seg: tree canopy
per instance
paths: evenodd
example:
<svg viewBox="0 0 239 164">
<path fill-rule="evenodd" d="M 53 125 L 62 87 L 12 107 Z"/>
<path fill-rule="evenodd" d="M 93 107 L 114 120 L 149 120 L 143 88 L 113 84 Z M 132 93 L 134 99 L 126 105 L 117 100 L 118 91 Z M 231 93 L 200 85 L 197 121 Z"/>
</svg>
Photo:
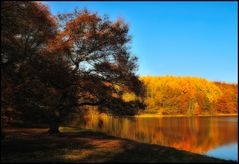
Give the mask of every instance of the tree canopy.
<svg viewBox="0 0 239 164">
<path fill-rule="evenodd" d="M 41 120 L 48 123 L 50 128 L 49 133 L 57 133 L 59 125 L 67 116 L 87 105 L 92 105 L 97 106 L 99 111 L 116 114 L 133 114 L 137 113 L 138 109 L 143 109 L 143 98 L 144 93 L 143 84 L 135 73 L 137 68 L 137 58 L 131 54 L 129 44 L 131 38 L 128 33 L 129 27 L 122 19 L 112 22 L 106 17 L 102 17 L 87 10 L 75 10 L 75 12 L 61 15 L 57 17 L 53 17 L 46 6 L 38 2 L 7 2 L 1 2 L 1 12 L 2 26 L 1 35 L 2 51 L 1 55 L 2 77 L 1 83 L 2 94 L 1 98 L 3 103 L 2 109 L 3 115 L 6 109 L 12 108 L 25 119 L 34 121 Z M 132 92 L 139 97 L 137 100 L 127 102 L 123 100 L 122 95 L 126 92 Z"/>
</svg>

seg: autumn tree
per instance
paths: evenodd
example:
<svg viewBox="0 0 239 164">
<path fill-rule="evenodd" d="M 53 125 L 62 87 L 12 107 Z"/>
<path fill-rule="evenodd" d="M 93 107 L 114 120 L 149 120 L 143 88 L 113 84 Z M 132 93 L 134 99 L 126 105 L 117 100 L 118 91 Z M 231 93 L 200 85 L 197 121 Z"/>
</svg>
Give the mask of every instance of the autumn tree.
<svg viewBox="0 0 239 164">
<path fill-rule="evenodd" d="M 133 112 L 127 108 L 134 108 L 141 104 L 140 99 L 127 103 L 125 101 L 124 105 L 128 104 L 124 110 L 119 110 L 122 112 L 116 112 L 124 102 L 122 98 L 123 93 L 129 91 L 134 93 L 138 96 L 142 96 L 144 92 L 142 83 L 135 74 L 137 66 L 136 64 L 137 58 L 130 53 L 128 44 L 132 38 L 128 34 L 128 26 L 122 19 L 118 19 L 116 22 L 112 22 L 106 17 L 100 17 L 95 13 L 91 13 L 87 10 L 80 11 L 76 10 L 74 13 L 59 15 L 58 17 L 60 21 L 61 29 L 57 36 L 48 44 L 52 52 L 60 52 L 71 65 L 74 70 L 77 71 L 80 79 L 78 83 L 79 91 L 79 101 L 78 106 L 85 105 L 99 105 L 99 109 L 107 112 L 122 113 Z"/>
<path fill-rule="evenodd" d="M 47 46 L 47 40 L 56 34 L 56 23 L 48 10 L 46 6 L 36 2 L 29 2 L 5 1 L 1 3 L 1 56 L 2 88 L 2 101 L 3 105 L 12 105 L 10 99 L 9 95 L 13 94 L 13 91 L 23 83 L 24 78 L 21 78 L 21 70 L 32 60 L 34 55 L 38 54 L 43 48 Z"/>
<path fill-rule="evenodd" d="M 3 20 L 2 27 L 2 62 L 3 66 L 2 73 L 2 79 L 4 91 L 2 95 L 2 99 L 5 104 L 4 108 L 10 106 L 21 112 L 25 119 L 30 119 L 32 120 L 41 119 L 49 124 L 49 134 L 59 133 L 59 124 L 70 114 L 78 110 L 83 106 L 97 106 L 100 111 L 116 114 L 135 114 L 138 109 L 144 108 L 142 97 L 144 92 L 142 83 L 135 74 L 137 66 L 137 58 L 131 55 L 128 45 L 131 38 L 128 34 L 128 26 L 123 20 L 119 20 L 112 22 L 106 18 L 102 18 L 95 13 L 91 13 L 86 10 L 80 11 L 76 11 L 72 14 L 59 15 L 58 23 L 51 15 L 46 6 L 35 2 L 2 2 L 2 9 L 1 16 Z M 135 101 L 125 102 L 121 96 L 126 92 L 132 92 L 138 97 Z M 15 25 L 11 28 L 7 28 L 8 25 Z"/>
<path fill-rule="evenodd" d="M 238 85 L 236 84 L 228 84 L 220 82 L 219 82 L 214 83 L 221 89 L 223 94 L 217 100 L 213 102 L 212 106 L 215 111 L 215 112 L 220 113 L 237 113 L 238 111 Z"/>
<path fill-rule="evenodd" d="M 35 67 L 29 68 L 29 66 L 33 61 L 37 59 L 42 50 L 47 47 L 48 39 L 52 37 L 56 34 L 56 23 L 55 19 L 51 16 L 46 6 L 40 3 L 34 2 L 25 2 L 9 1 L 1 2 L 1 92 L 1 96 L 2 108 L 1 112 L 2 116 L 6 114 L 7 110 L 5 110 L 11 108 L 15 110 L 19 108 L 19 104 L 16 104 L 15 100 L 15 96 L 20 93 L 23 86 L 34 78 L 25 76 L 26 72 L 22 71 L 27 67 L 30 69 L 28 71 Z M 42 69 L 44 66 L 42 63 Z M 14 112 L 19 113 L 20 111 Z"/>
</svg>

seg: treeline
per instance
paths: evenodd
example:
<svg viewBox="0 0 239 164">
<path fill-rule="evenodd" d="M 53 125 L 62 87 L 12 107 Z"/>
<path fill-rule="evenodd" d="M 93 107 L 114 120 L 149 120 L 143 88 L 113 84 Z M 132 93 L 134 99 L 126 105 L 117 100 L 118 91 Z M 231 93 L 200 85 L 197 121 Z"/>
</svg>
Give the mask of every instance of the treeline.
<svg viewBox="0 0 239 164">
<path fill-rule="evenodd" d="M 191 77 L 162 76 L 145 76 L 140 78 L 144 83 L 146 87 L 146 95 L 145 99 L 146 109 L 143 113 L 147 113 L 167 115 L 182 114 L 187 115 L 210 114 L 234 114 L 238 112 L 238 84 L 231 84 L 220 82 L 211 82 L 203 78 Z M 133 94 L 125 94 L 124 97 L 126 101 L 136 98 Z"/>
</svg>

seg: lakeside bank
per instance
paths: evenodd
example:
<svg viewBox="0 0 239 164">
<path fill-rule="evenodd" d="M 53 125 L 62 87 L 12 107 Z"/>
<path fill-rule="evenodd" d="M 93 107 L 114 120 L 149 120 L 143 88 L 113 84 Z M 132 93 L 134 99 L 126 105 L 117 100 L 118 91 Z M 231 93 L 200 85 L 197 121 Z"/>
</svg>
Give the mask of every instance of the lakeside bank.
<svg viewBox="0 0 239 164">
<path fill-rule="evenodd" d="M 141 143 L 134 141 L 111 136 L 102 133 L 89 130 L 61 127 L 61 136 L 51 136 L 47 135 L 47 128 L 11 128 L 3 129 L 7 136 L 1 142 L 1 162 L 85 162 L 89 163 L 104 162 L 234 162 L 210 157 L 180 150 L 173 148 L 151 144 Z"/>
</svg>

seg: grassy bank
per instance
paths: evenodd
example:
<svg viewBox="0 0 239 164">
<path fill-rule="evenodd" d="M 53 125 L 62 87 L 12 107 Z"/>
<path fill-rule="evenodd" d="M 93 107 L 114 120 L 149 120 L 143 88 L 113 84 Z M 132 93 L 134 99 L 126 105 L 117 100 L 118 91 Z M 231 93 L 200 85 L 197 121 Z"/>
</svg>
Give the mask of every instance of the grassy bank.
<svg viewBox="0 0 239 164">
<path fill-rule="evenodd" d="M 61 128 L 62 133 L 61 136 L 47 136 L 47 128 L 9 128 L 3 130 L 7 135 L 1 142 L 1 162 L 88 162 L 153 162 L 232 162 L 192 153 L 158 145 L 146 144 L 110 136 L 100 133 L 87 130 L 77 130 L 70 128 Z"/>
</svg>

